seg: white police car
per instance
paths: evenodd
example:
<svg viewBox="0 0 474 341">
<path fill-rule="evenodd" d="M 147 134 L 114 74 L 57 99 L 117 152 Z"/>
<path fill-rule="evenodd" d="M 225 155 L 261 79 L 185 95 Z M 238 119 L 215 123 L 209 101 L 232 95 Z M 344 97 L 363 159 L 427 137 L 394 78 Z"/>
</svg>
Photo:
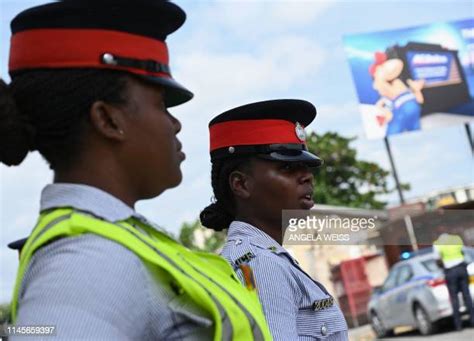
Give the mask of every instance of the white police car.
<svg viewBox="0 0 474 341">
<path fill-rule="evenodd" d="M 374 330 L 378 337 L 382 337 L 391 334 L 394 328 L 400 326 L 411 326 L 417 328 L 421 334 L 426 335 L 434 332 L 439 321 L 452 315 L 452 309 L 446 284 L 442 270 L 438 267 L 435 254 L 430 247 L 411 254 L 402 254 L 406 259 L 395 264 L 390 271 L 383 285 L 374 291 L 368 305 L 368 317 Z M 470 276 L 470 289 L 471 297 L 474 301 L 474 248 L 465 247 L 465 258 L 468 265 L 468 272 Z M 461 294 L 460 296 L 461 311 L 466 312 Z"/>
</svg>

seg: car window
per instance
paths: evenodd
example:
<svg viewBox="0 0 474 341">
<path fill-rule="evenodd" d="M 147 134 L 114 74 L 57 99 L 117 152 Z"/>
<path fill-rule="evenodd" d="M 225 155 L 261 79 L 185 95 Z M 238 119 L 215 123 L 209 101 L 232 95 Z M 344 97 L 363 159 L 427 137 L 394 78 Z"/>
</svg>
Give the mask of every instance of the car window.
<svg viewBox="0 0 474 341">
<path fill-rule="evenodd" d="M 389 274 L 382 287 L 382 290 L 385 291 L 389 290 L 394 287 L 395 287 L 396 283 L 397 276 L 399 272 L 399 268 L 394 268 L 396 269 L 391 270 Z"/>
<path fill-rule="evenodd" d="M 428 259 L 430 260 L 422 261 L 421 263 L 426 270 L 431 273 L 441 272 L 442 270 L 437 264 L 436 259 Z"/>
<path fill-rule="evenodd" d="M 413 274 L 413 272 L 410 265 L 404 265 L 399 268 L 399 270 L 396 283 L 397 286 L 401 285 L 407 282 L 412 278 Z"/>
</svg>

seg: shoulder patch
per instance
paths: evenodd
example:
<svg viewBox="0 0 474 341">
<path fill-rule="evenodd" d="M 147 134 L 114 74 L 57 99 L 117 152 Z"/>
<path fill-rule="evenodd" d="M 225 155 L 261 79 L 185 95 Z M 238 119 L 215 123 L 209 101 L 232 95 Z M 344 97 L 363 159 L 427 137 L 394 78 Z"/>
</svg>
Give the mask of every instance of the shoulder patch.
<svg viewBox="0 0 474 341">
<path fill-rule="evenodd" d="M 238 267 L 242 264 L 247 263 L 252 259 L 256 257 L 254 253 L 250 251 L 248 252 L 234 261 L 235 266 Z"/>
</svg>

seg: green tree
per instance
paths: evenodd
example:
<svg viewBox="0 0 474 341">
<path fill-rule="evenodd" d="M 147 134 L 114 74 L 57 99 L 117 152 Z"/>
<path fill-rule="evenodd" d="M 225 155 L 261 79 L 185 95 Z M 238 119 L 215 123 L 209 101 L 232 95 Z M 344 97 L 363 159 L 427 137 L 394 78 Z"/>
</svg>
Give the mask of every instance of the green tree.
<svg viewBox="0 0 474 341">
<path fill-rule="evenodd" d="M 217 232 L 203 227 L 198 220 L 195 221 L 191 223 L 184 222 L 179 233 L 178 239 L 183 245 L 191 249 L 195 250 L 211 252 L 217 252 L 223 245 L 225 241 L 225 232 Z"/>
<path fill-rule="evenodd" d="M 0 325 L 7 323 L 10 321 L 10 304 L 0 304 Z"/>
<path fill-rule="evenodd" d="M 392 193 L 397 188 L 388 188 L 387 181 L 390 172 L 382 168 L 377 163 L 365 161 L 358 159 L 356 150 L 350 146 L 350 143 L 356 139 L 353 137 L 349 138 L 341 136 L 334 132 L 330 132 L 320 135 L 313 132 L 308 136 L 307 141 L 308 149 L 312 152 L 321 157 L 324 161 L 324 165 L 314 171 L 315 180 L 315 189 L 313 198 L 317 204 L 321 204 L 370 209 L 383 209 L 387 203 L 377 199 L 377 195 Z M 409 184 L 401 184 L 403 190 L 409 190 Z"/>
</svg>

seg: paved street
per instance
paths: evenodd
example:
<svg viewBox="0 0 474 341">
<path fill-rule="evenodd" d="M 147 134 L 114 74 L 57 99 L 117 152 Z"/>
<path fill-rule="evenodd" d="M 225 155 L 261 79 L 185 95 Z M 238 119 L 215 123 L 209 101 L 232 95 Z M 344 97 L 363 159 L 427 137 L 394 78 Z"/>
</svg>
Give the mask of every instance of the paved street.
<svg viewBox="0 0 474 341">
<path fill-rule="evenodd" d="M 392 341 L 396 340 L 403 341 L 418 341 L 422 340 L 439 341 L 453 340 L 454 341 L 474 341 L 474 328 L 465 328 L 461 331 L 457 332 L 450 327 L 445 327 L 440 329 L 436 334 L 428 336 L 424 336 L 420 335 L 417 331 L 410 331 L 398 334 L 393 337 L 389 338 L 385 338 L 382 340 L 388 340 Z"/>
<path fill-rule="evenodd" d="M 420 341 L 424 340 L 437 341 L 474 341 L 474 328 L 465 328 L 459 332 L 454 331 L 450 326 L 445 326 L 440 328 L 440 329 L 436 334 L 428 336 L 422 336 L 416 331 L 408 329 L 397 329 L 396 335 L 392 337 L 381 339 L 385 341 Z M 349 334 L 350 341 L 371 341 L 375 340 L 375 336 L 369 324 L 358 328 L 350 329 Z"/>
</svg>

